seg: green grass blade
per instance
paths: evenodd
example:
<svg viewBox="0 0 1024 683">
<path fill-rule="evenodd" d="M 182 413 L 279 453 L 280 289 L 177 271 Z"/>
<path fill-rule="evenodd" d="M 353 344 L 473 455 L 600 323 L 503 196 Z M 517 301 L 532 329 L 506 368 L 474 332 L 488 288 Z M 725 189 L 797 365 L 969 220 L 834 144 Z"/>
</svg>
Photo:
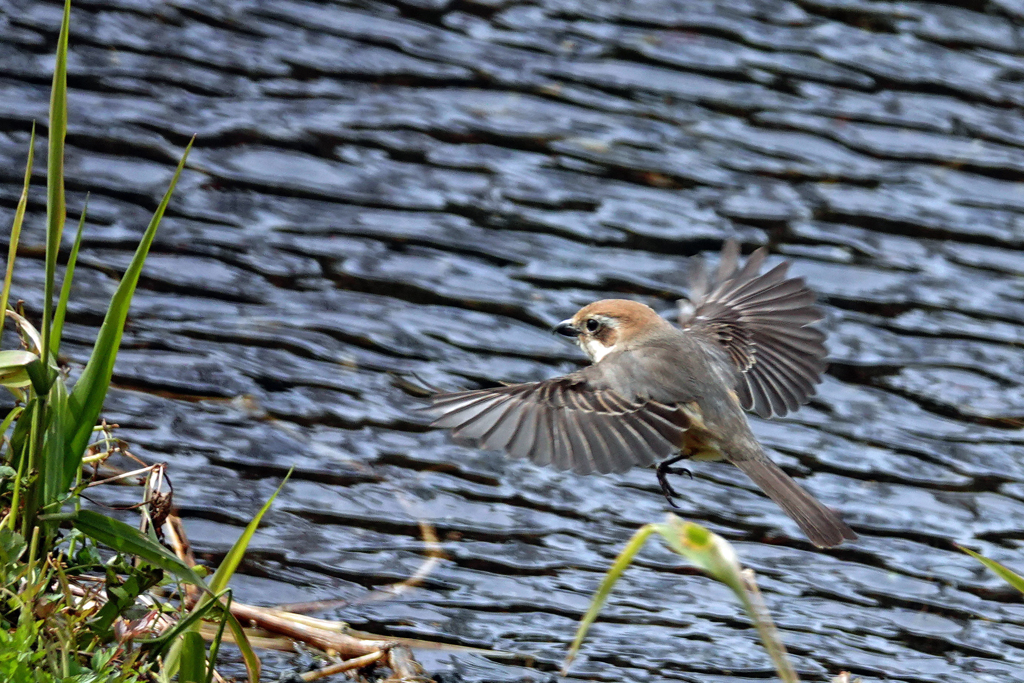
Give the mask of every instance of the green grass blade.
<svg viewBox="0 0 1024 683">
<path fill-rule="evenodd" d="M 22 488 L 22 483 L 27 463 L 25 458 L 20 456 L 15 447 L 12 430 L 12 436 L 8 444 L 6 462 L 17 464 L 17 473 L 13 482 L 10 503 L 10 510 L 0 523 L 0 531 L 13 528 L 16 522 L 19 508 Z M 0 438 L 2 438 L 15 420 L 20 419 L 25 410 L 25 406 L 17 406 L 8 413 L 0 427 Z"/>
<path fill-rule="evenodd" d="M 48 463 L 42 460 L 44 430 L 45 426 L 45 401 L 46 393 L 45 389 L 36 389 L 36 395 L 28 404 L 32 406 L 26 420 L 28 427 L 25 435 L 26 449 L 30 475 L 34 472 L 36 477 L 29 476 L 26 491 L 23 518 L 22 535 L 29 539 L 40 529 L 35 529 L 37 516 L 42 505 L 42 482 L 46 481 Z M 49 539 L 43 538 L 44 545 Z"/>
<path fill-rule="evenodd" d="M 249 683 L 259 683 L 262 665 L 239 621 L 229 612 L 232 598 L 230 589 L 216 595 L 216 600 L 209 602 L 200 609 L 194 609 L 171 630 L 171 635 L 167 642 L 175 642 L 176 637 L 186 630 L 196 630 L 199 618 L 206 615 L 211 608 L 218 607 L 222 610 L 222 616 L 216 639 L 212 643 L 208 658 L 209 664 L 206 683 L 209 683 L 215 668 L 217 656 L 225 625 L 231 629 L 235 643 L 242 655 L 247 671 Z M 161 673 L 169 676 L 168 665 L 177 654 L 168 655 Z M 166 634 L 161 634 L 159 640 L 164 641 Z M 153 641 L 136 641 L 140 642 L 155 642 Z"/>
<path fill-rule="evenodd" d="M 63 17 L 58 41 L 50 101 L 47 170 L 47 222 L 43 311 L 41 332 L 43 344 L 41 354 L 44 367 L 48 366 L 49 354 L 48 342 L 50 330 L 56 265 L 66 213 L 64 179 L 64 152 L 67 122 L 67 59 L 70 16 L 70 0 L 65 0 Z"/>
<path fill-rule="evenodd" d="M 32 382 L 27 369 L 29 365 L 38 361 L 39 357 L 35 354 L 28 351 L 17 350 L 0 351 L 0 386 L 20 388 L 26 387 Z"/>
<path fill-rule="evenodd" d="M 793 668 L 779 634 L 761 598 L 751 572 L 749 580 L 745 578 L 735 552 L 727 541 L 702 526 L 689 522 L 685 522 L 671 513 L 665 523 L 656 525 L 658 533 L 663 537 L 672 549 L 706 572 L 712 577 L 728 586 L 735 594 L 757 630 L 764 646 L 772 660 L 783 683 L 798 683 L 799 679 Z"/>
<path fill-rule="evenodd" d="M 51 352 L 54 357 L 58 354 L 61 340 L 63 327 L 66 314 L 75 267 L 81 243 L 88 205 L 88 194 L 82 210 L 75 238 L 67 263 L 57 306 L 55 311 L 50 342 Z"/>
<path fill-rule="evenodd" d="M 59 512 L 59 502 L 67 493 L 69 485 L 78 472 L 77 468 L 70 473 L 66 472 L 64 459 L 65 447 L 64 440 L 68 398 L 66 385 L 63 379 L 57 379 L 50 388 L 46 406 L 45 427 L 43 446 L 43 461 L 46 465 L 42 493 L 40 514 L 49 514 Z M 56 522 L 48 522 L 45 537 L 49 537 L 49 533 L 56 530 Z"/>
<path fill-rule="evenodd" d="M 186 616 L 156 637 L 145 639 L 135 639 L 136 643 L 146 647 L 154 655 L 161 655 L 176 641 L 185 633 L 189 631 L 195 631 L 201 619 L 206 618 L 211 610 L 217 609 L 219 605 L 212 601 L 200 608 L 191 610 Z"/>
<path fill-rule="evenodd" d="M 62 376 L 55 380 L 50 392 L 49 409 L 49 423 L 47 427 L 46 441 L 47 457 L 52 457 L 55 463 L 59 463 L 60 476 L 52 495 L 46 498 L 48 504 L 66 493 L 80 475 L 81 469 L 81 458 L 70 458 L 66 440 L 70 430 L 69 425 L 72 419 L 69 407 L 69 396 L 66 383 Z M 57 512 L 57 510 L 48 510 L 48 512 Z"/>
<path fill-rule="evenodd" d="M 202 637 L 197 631 L 188 631 L 182 635 L 182 642 L 178 683 L 205 683 L 206 673 L 206 648 Z"/>
<path fill-rule="evenodd" d="M 15 321 L 18 331 L 29 350 L 41 355 L 41 339 L 38 332 L 28 320 L 15 311 L 8 309 L 7 316 Z"/>
<path fill-rule="evenodd" d="M 6 416 L 0 425 L 0 438 L 2 438 L 10 427 L 14 420 L 18 418 L 24 411 L 24 406 L 15 406 Z M 12 458 L 8 458 L 9 461 Z"/>
<path fill-rule="evenodd" d="M 238 647 L 242 655 L 247 671 L 249 683 L 259 683 L 260 679 L 262 666 L 259 658 L 254 651 L 242 626 L 235 616 L 225 611 L 225 617 L 228 626 L 232 632 L 236 646 Z"/>
<path fill-rule="evenodd" d="M 11 500 L 11 512 L 3 522 L 13 525 L 22 505 L 22 498 L 28 497 L 30 487 L 24 485 L 24 478 L 29 469 L 29 458 L 27 442 L 32 416 L 39 398 L 32 397 L 24 407 L 23 412 L 18 418 L 14 425 L 9 442 L 9 463 L 16 463 L 18 472 Z"/>
<path fill-rule="evenodd" d="M 69 426 L 74 432 L 68 439 L 69 458 L 80 461 L 100 413 L 108 389 L 130 304 L 146 258 L 160 223 L 193 144 L 194 138 L 187 147 L 172 179 L 170 185 L 143 236 L 132 260 L 112 298 L 89 360 L 70 395 L 69 406 L 72 422 Z"/>
<path fill-rule="evenodd" d="M 657 530 L 657 525 L 648 524 L 637 530 L 609 568 L 596 593 L 587 612 L 581 621 L 578 627 L 576 635 L 562 666 L 561 675 L 566 677 L 569 668 L 577 653 L 590 627 L 596 619 L 600 611 L 606 602 L 614 585 L 652 534 Z"/>
<path fill-rule="evenodd" d="M 1000 563 L 987 558 L 967 548 L 957 545 L 959 549 L 977 560 L 996 574 L 1012 587 L 1023 593 L 1024 593 L 1024 578 Z"/>
<path fill-rule="evenodd" d="M 229 582 L 242 560 L 250 542 L 264 515 L 269 509 L 276 498 L 291 476 L 293 468 L 291 468 L 277 489 L 253 518 L 219 565 L 210 582 L 210 590 L 214 593 L 218 593 L 226 589 Z"/>
<path fill-rule="evenodd" d="M 799 679 L 793 666 L 781 637 L 764 603 L 759 589 L 756 583 L 753 570 L 747 569 L 742 571 L 747 600 L 743 602 L 749 616 L 754 623 L 765 648 L 774 663 L 781 680 L 785 683 L 799 683 Z"/>
<path fill-rule="evenodd" d="M 231 578 L 241 562 L 250 542 L 262 519 L 290 477 L 293 470 L 290 470 L 274 493 L 265 503 L 246 527 L 228 552 L 211 579 L 209 586 L 210 591 L 200 597 L 193 609 L 202 609 L 213 599 L 213 595 L 218 595 L 225 591 Z M 258 674 L 260 666 L 259 660 L 253 652 L 251 663 L 245 650 L 252 651 L 244 632 L 239 624 L 237 628 L 229 621 L 229 627 L 231 627 L 237 643 L 245 658 L 251 681 L 255 683 L 259 680 Z M 179 666 L 180 648 L 172 648 L 165 659 L 163 670 L 170 676 L 174 675 Z M 226 617 L 235 618 L 226 613 Z M 252 678 L 255 671 L 256 677 Z"/>
<path fill-rule="evenodd" d="M 249 683 L 259 683 L 262 666 L 261 661 L 253 649 L 241 624 L 229 611 L 230 598 L 225 605 L 221 598 L 226 592 L 217 594 L 216 601 L 208 601 L 202 606 L 197 605 L 173 630 L 176 635 L 186 630 L 196 631 L 199 620 L 195 615 L 205 615 L 213 608 L 218 607 L 222 609 L 222 620 L 231 630 L 236 645 L 239 649 L 246 667 Z M 164 658 L 160 674 L 169 680 L 180 671 L 183 641 L 179 638 L 173 638 L 168 640 L 169 650 Z M 211 649 L 210 666 L 212 670 L 216 663 Z M 164 634 L 158 639 L 164 641 Z"/>
<path fill-rule="evenodd" d="M 26 365 L 25 368 L 32 386 L 37 396 L 46 396 L 50 391 L 52 375 L 46 372 L 40 361 L 36 360 Z"/>
<path fill-rule="evenodd" d="M 128 554 L 135 555 L 144 560 L 171 573 L 182 580 L 205 589 L 205 585 L 197 573 L 168 550 L 126 523 L 120 521 L 90 510 L 80 510 L 73 522 L 73 526 L 97 541 L 115 550 Z"/>
<path fill-rule="evenodd" d="M 223 638 L 225 628 L 227 624 L 233 597 L 231 590 L 225 590 L 226 594 L 222 604 L 223 615 L 219 623 L 217 631 L 210 645 L 208 658 L 209 664 L 206 679 L 204 683 L 213 683 L 213 679 L 216 668 L 216 664 L 220 646 Z M 246 638 L 246 646 L 250 645 Z"/>
<path fill-rule="evenodd" d="M 0 337 L 4 325 L 9 298 L 15 260 L 22 226 L 27 205 L 29 187 L 34 160 L 35 128 L 35 123 L 33 123 L 31 132 L 29 149 L 24 180 L 23 189 L 18 202 L 11 230 L 6 269 L 2 293 L 0 297 Z"/>
<path fill-rule="evenodd" d="M 741 568 L 732 547 L 723 539 L 702 526 L 689 522 L 685 522 L 670 513 L 666 522 L 657 526 L 657 530 L 672 549 L 717 580 L 725 584 L 743 600 L 746 599 L 742 578 L 740 574 Z"/>
<path fill-rule="evenodd" d="M 784 683 L 799 683 L 777 631 L 764 605 L 751 571 L 749 577 L 745 576 L 731 546 L 725 540 L 699 525 L 683 521 L 671 513 L 665 523 L 645 525 L 638 530 L 610 567 L 577 631 L 576 635 L 561 669 L 561 675 L 565 676 L 589 628 L 606 602 L 612 588 L 652 533 L 659 533 L 672 549 L 716 579 L 724 583 L 734 591 L 757 630 Z"/>
</svg>

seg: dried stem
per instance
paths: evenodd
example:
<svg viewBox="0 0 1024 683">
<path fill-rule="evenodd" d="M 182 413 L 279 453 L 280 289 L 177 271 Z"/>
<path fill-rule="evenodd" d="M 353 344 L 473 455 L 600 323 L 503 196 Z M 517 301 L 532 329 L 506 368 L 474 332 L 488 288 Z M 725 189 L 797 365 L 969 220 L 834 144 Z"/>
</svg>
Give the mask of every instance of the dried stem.
<svg viewBox="0 0 1024 683">
<path fill-rule="evenodd" d="M 315 681 L 328 676 L 356 669 L 360 669 L 375 663 L 383 657 L 386 652 L 378 650 L 378 651 L 359 657 L 350 659 L 309 672 L 299 675 L 302 680 L 308 682 Z"/>
</svg>

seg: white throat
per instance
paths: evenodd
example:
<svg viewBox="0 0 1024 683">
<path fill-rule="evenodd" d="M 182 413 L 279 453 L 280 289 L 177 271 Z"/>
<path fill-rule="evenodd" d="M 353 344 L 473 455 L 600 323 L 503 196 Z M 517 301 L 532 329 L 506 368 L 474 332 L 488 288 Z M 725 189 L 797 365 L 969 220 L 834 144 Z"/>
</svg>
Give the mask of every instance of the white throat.
<svg viewBox="0 0 1024 683">
<path fill-rule="evenodd" d="M 595 339 L 588 338 L 586 339 L 580 339 L 580 344 L 587 355 L 591 358 L 594 363 L 598 362 L 614 349 L 611 347 L 605 346 Z"/>
</svg>

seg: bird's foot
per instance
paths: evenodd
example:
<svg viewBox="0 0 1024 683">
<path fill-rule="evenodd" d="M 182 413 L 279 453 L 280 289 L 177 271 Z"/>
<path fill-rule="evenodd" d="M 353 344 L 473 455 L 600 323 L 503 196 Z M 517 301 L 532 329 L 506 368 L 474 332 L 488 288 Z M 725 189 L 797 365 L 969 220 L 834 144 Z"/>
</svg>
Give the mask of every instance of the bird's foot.
<svg viewBox="0 0 1024 683">
<path fill-rule="evenodd" d="M 667 461 L 660 464 L 657 469 L 657 478 L 663 494 L 672 508 L 679 509 L 679 506 L 674 502 L 673 498 L 679 495 L 668 481 L 667 477 L 671 474 L 682 475 L 684 474 L 693 480 L 692 472 L 686 468 L 669 466 L 671 461 Z"/>
</svg>

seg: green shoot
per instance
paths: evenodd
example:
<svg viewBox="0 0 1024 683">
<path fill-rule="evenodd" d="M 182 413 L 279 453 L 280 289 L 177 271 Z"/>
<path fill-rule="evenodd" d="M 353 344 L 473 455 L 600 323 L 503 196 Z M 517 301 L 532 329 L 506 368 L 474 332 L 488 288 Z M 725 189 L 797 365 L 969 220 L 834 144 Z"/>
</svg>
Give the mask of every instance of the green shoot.
<svg viewBox="0 0 1024 683">
<path fill-rule="evenodd" d="M 560 673 L 565 676 L 588 631 L 606 602 L 614 585 L 652 534 L 659 533 L 671 548 L 715 579 L 723 583 L 733 591 L 757 629 L 761 639 L 784 683 L 795 683 L 799 680 L 788 659 L 785 648 L 761 599 L 751 571 L 741 569 L 734 551 L 726 540 L 695 523 L 685 522 L 670 513 L 664 523 L 645 525 L 638 530 L 620 553 L 602 581 L 587 612 L 581 622 Z"/>
</svg>

